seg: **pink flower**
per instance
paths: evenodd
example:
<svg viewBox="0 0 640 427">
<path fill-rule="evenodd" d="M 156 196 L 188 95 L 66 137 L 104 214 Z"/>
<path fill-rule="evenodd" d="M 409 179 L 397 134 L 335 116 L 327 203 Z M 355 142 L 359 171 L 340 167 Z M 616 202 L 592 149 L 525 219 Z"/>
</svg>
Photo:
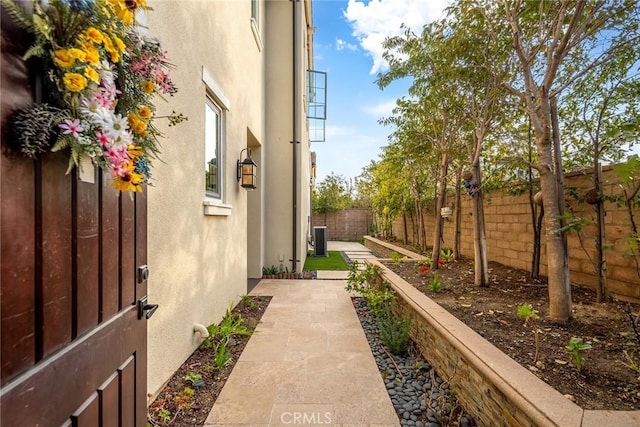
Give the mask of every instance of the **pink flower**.
<svg viewBox="0 0 640 427">
<path fill-rule="evenodd" d="M 65 119 L 64 123 L 59 125 L 60 128 L 63 129 L 63 134 L 67 135 L 70 134 L 77 139 L 79 136 L 78 132 L 81 132 L 85 130 L 80 124 L 80 119 L 76 119 L 72 121 L 69 119 Z"/>
<path fill-rule="evenodd" d="M 109 139 L 105 132 L 95 131 L 95 135 L 100 145 L 104 147 L 105 145 L 109 143 L 110 140 Z"/>
</svg>

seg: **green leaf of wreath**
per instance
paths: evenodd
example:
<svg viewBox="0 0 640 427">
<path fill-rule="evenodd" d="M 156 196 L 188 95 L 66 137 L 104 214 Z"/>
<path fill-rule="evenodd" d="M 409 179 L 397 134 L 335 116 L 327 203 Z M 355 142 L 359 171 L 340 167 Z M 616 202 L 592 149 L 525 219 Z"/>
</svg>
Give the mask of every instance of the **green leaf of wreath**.
<svg viewBox="0 0 640 427">
<path fill-rule="evenodd" d="M 2 4 L 6 7 L 9 14 L 14 20 L 18 26 L 32 33 L 34 30 L 31 14 L 26 10 L 14 2 L 10 0 L 2 0 Z"/>
</svg>

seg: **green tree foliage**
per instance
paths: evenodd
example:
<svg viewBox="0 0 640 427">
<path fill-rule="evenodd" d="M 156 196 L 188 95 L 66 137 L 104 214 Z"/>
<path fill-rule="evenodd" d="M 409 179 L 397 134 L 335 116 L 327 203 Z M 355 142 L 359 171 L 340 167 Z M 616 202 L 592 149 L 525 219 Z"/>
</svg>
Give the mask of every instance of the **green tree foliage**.
<svg viewBox="0 0 640 427">
<path fill-rule="evenodd" d="M 392 127 L 388 145 L 379 159 L 366 168 L 357 184 L 382 222 L 408 214 L 420 225 L 423 208 L 437 198 L 439 207 L 446 203 L 446 187 L 453 182 L 446 166 L 456 171 L 467 170 L 474 172 L 473 182 L 480 190 L 501 185 L 517 192 L 542 190 L 545 210 L 544 225 L 548 258 L 550 289 L 550 318 L 561 322 L 569 319 L 571 302 L 566 254 L 561 224 L 562 172 L 573 165 L 593 164 L 595 153 L 608 162 L 624 158 L 630 145 L 637 144 L 640 133 L 638 103 L 640 90 L 638 80 L 639 2 L 630 0 L 609 1 L 601 0 L 459 0 L 451 2 L 443 19 L 427 25 L 417 34 L 404 27 L 402 35 L 386 39 L 384 56 L 390 65 L 389 71 L 378 76 L 377 83 L 382 89 L 397 79 L 410 79 L 411 85 L 406 96 L 398 99 L 392 115 L 380 122 Z M 479 199 L 473 216 L 480 218 L 482 203 Z M 424 236 L 414 230 L 414 237 L 424 246 Z M 559 152 L 568 158 L 563 164 Z"/>
<path fill-rule="evenodd" d="M 314 213 L 321 213 L 334 212 L 343 209 L 349 208 L 353 206 L 352 191 L 352 187 L 347 179 L 342 175 L 332 173 L 319 183 L 318 183 L 312 194 L 312 207 Z"/>
</svg>

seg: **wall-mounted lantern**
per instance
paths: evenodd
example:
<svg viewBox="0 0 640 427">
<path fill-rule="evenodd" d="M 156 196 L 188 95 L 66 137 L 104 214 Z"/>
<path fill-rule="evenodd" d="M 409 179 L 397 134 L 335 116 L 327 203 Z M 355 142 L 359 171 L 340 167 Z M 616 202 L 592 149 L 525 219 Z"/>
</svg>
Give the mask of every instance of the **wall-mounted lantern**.
<svg viewBox="0 0 640 427">
<path fill-rule="evenodd" d="M 249 148 L 244 148 L 239 155 L 241 159 L 243 151 L 247 151 L 247 157 L 241 162 L 239 159 L 237 162 L 237 179 L 241 184 L 242 187 L 246 189 L 256 189 L 257 166 L 255 162 L 251 159 L 251 152 Z"/>
</svg>

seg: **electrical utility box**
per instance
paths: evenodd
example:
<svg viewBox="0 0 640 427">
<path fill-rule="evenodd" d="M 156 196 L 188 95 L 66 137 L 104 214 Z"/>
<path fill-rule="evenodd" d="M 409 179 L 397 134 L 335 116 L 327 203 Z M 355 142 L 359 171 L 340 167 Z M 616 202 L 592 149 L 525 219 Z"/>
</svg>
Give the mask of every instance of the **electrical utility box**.
<svg viewBox="0 0 640 427">
<path fill-rule="evenodd" d="M 328 256 L 327 245 L 327 226 L 317 226 L 313 227 L 314 235 L 314 256 Z"/>
</svg>

